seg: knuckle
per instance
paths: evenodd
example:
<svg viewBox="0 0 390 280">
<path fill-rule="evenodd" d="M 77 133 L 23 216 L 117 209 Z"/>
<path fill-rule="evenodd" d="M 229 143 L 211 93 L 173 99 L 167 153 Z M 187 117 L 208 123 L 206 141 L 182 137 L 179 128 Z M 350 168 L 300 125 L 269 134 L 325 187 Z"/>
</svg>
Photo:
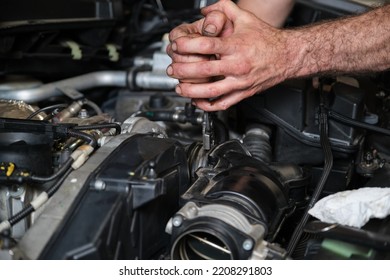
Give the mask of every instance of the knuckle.
<svg viewBox="0 0 390 280">
<path fill-rule="evenodd" d="M 222 101 L 219 105 L 219 107 L 221 110 L 225 110 L 229 108 L 230 107 L 228 103 L 226 101 Z"/>
<path fill-rule="evenodd" d="M 172 42 L 176 39 L 178 38 L 179 27 L 178 27 L 174 29 L 169 33 L 169 38 L 170 42 Z"/>
<path fill-rule="evenodd" d="M 219 89 L 213 86 L 210 86 L 208 89 L 208 93 L 210 97 L 218 97 L 221 93 Z"/>
<path fill-rule="evenodd" d="M 203 66 L 202 73 L 206 76 L 212 76 L 216 73 L 213 73 L 213 70 L 210 64 L 211 63 L 206 62 L 202 64 L 204 65 Z"/>
<path fill-rule="evenodd" d="M 189 33 L 188 30 L 188 24 L 183 24 L 181 25 L 180 25 L 171 30 L 169 34 L 169 39 L 171 43 L 173 41 L 180 37 L 187 35 Z"/>
<path fill-rule="evenodd" d="M 173 54 L 172 49 L 170 45 L 168 45 L 166 49 L 166 52 L 168 55 L 169 56 L 173 59 L 174 57 L 174 52 Z"/>
<path fill-rule="evenodd" d="M 170 76 L 177 78 L 181 78 L 181 74 L 180 76 L 181 71 L 180 67 L 176 64 L 173 64 L 171 65 L 172 69 L 172 75 Z"/>
<path fill-rule="evenodd" d="M 240 76 L 241 76 L 249 74 L 250 70 L 250 66 L 249 66 L 248 62 L 244 61 L 240 63 L 237 63 L 234 68 L 233 66 L 233 71 L 235 75 Z"/>
<path fill-rule="evenodd" d="M 171 52 L 171 57 L 173 62 L 177 63 L 181 62 L 181 56 L 173 52 Z"/>
<path fill-rule="evenodd" d="M 225 104 L 221 104 L 220 106 L 220 110 L 223 111 L 227 110 L 229 107 Z"/>
<path fill-rule="evenodd" d="M 177 50 L 175 51 L 180 52 L 185 46 L 186 41 L 185 38 L 182 37 L 178 37 L 174 42 L 176 43 L 177 49 Z"/>
<path fill-rule="evenodd" d="M 215 44 L 213 40 L 211 40 L 208 38 L 202 38 L 202 39 L 200 43 L 200 49 L 205 52 L 209 52 L 209 51 L 214 49 L 215 48 Z"/>
</svg>

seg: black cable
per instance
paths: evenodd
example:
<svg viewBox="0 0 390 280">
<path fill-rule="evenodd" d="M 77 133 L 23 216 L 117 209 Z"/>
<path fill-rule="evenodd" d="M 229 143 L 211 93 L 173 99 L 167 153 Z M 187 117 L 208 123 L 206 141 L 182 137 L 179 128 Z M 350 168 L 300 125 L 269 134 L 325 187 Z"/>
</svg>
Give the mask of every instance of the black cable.
<svg viewBox="0 0 390 280">
<path fill-rule="evenodd" d="M 60 168 L 57 172 L 50 176 L 49 177 L 31 176 L 30 179 L 37 182 L 43 183 L 55 180 L 56 179 L 65 173 L 71 166 L 74 161 L 73 158 L 70 157 L 70 158 L 66 160 L 66 161 Z"/>
<path fill-rule="evenodd" d="M 35 211 L 34 207 L 30 203 L 27 205 L 20 211 L 7 220 L 11 226 L 12 226 L 16 224 L 20 221 L 22 220 Z M 64 181 L 73 170 L 74 169 L 69 168 L 63 175 L 53 186 L 49 188 L 46 192 L 47 193 L 49 198 L 58 190 Z"/>
<path fill-rule="evenodd" d="M 29 204 L 26 206 L 20 211 L 9 219 L 8 221 L 10 224 L 12 226 L 16 224 L 23 219 L 29 215 L 36 210 Z"/>
<path fill-rule="evenodd" d="M 57 181 L 54 185 L 49 188 L 46 192 L 47 193 L 49 198 L 53 196 L 55 192 L 57 192 L 60 187 L 65 180 L 68 176 L 73 170 L 74 169 L 68 169 L 61 178 L 61 179 Z"/>
<path fill-rule="evenodd" d="M 190 123 L 196 125 L 202 123 L 198 120 L 200 120 L 200 113 L 197 112 L 192 115 L 189 116 L 185 114 L 185 111 L 170 111 L 163 110 L 159 111 L 146 111 L 137 113 L 132 116 L 140 117 L 144 117 L 152 121 L 162 121 L 169 122 L 186 123 Z"/>
<path fill-rule="evenodd" d="M 48 106 L 40 109 L 29 115 L 26 119 L 31 119 L 40 113 L 43 112 L 56 109 L 61 108 L 65 108 L 69 105 L 67 104 L 56 104 L 54 105 Z"/>
<path fill-rule="evenodd" d="M 322 192 L 333 166 L 333 156 L 330 141 L 328 135 L 328 113 L 324 107 L 325 106 L 321 106 L 321 111 L 319 115 L 320 137 L 320 141 L 324 154 L 324 166 L 322 174 L 318 183 L 315 189 L 311 199 L 299 223 L 295 229 L 287 248 L 287 252 L 288 256 L 291 256 L 303 232 L 304 227 L 309 219 L 309 210 L 312 208 L 319 198 Z"/>
<path fill-rule="evenodd" d="M 94 149 L 97 145 L 97 141 L 93 136 L 83 132 L 72 129 L 69 129 L 68 131 L 68 135 L 72 137 L 78 138 L 83 140 L 90 143 L 88 144 L 91 145 Z"/>
<path fill-rule="evenodd" d="M 329 110 L 328 114 L 331 119 L 342 123 L 348 125 L 376 132 L 390 136 L 390 130 L 365 123 L 358 121 L 348 117 L 342 115 L 336 112 Z"/>
<path fill-rule="evenodd" d="M 146 111 L 136 114 L 137 117 L 144 117 L 152 121 L 161 121 L 172 122 L 174 121 L 174 117 L 173 117 L 175 113 L 174 111 L 167 111 L 165 110 L 159 111 L 155 110 L 157 111 Z M 178 122 L 182 122 L 185 120 L 183 119 L 181 120 L 177 120 Z M 184 118 L 184 114 L 182 117 Z"/>
<path fill-rule="evenodd" d="M 89 130 L 98 129 L 111 128 L 115 128 L 116 130 L 116 135 L 120 134 L 121 132 L 121 127 L 119 124 L 115 123 L 105 123 L 103 124 L 98 124 L 82 126 L 76 126 L 71 129 L 76 130 Z"/>
<path fill-rule="evenodd" d="M 258 113 L 264 118 L 268 120 L 279 127 L 282 127 L 285 132 L 299 142 L 309 146 L 314 147 L 320 148 L 321 144 L 317 140 L 307 136 L 301 133 L 295 128 L 284 120 L 277 117 L 269 111 L 265 109 L 259 109 Z M 347 153 L 351 153 L 355 152 L 359 149 L 356 145 L 346 146 L 342 144 L 338 144 L 336 141 L 331 144 L 333 150 L 339 152 Z"/>
</svg>

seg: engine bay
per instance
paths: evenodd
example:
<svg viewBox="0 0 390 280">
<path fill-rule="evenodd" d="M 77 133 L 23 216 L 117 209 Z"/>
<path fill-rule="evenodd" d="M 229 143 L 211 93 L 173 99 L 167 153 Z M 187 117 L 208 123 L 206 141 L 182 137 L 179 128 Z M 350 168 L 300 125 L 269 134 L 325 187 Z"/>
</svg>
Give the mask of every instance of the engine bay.
<svg viewBox="0 0 390 280">
<path fill-rule="evenodd" d="M 350 219 L 368 217 L 361 226 L 317 219 L 309 211 L 321 199 L 369 189 L 373 193 L 389 189 L 390 81 L 388 72 L 341 76 L 314 77 L 288 81 L 250 98 L 225 111 L 210 113 L 202 111 L 191 104 L 191 100 L 176 95 L 174 89 L 178 81 L 167 76 L 165 70 L 171 61 L 165 50 L 169 40 L 167 34 L 174 26 L 199 19 L 201 8 L 214 1 L 110 0 L 35 1 L 17 0 L 10 5 L 0 4 L 0 210 L 0 259 L 142 259 L 146 260 L 277 259 L 390 259 L 390 219 L 387 213 L 368 216 L 369 210 L 354 200 Z M 286 24 L 288 28 L 362 12 L 370 8 L 365 3 L 338 1 L 297 1 Z M 345 210 L 345 203 L 331 213 L 335 217 Z M 26 7 L 21 14 L 19 6 Z"/>
</svg>

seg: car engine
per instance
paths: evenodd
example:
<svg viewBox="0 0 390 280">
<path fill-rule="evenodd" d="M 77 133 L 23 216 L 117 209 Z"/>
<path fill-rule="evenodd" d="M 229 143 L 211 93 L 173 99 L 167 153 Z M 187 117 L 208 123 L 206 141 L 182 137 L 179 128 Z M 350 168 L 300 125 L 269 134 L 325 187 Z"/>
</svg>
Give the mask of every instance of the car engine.
<svg viewBox="0 0 390 280">
<path fill-rule="evenodd" d="M 388 189 L 390 185 L 390 145 L 390 76 L 388 72 L 345 76 L 314 77 L 288 81 L 250 98 L 223 112 L 206 113 L 193 106 L 190 100 L 176 95 L 174 89 L 178 81 L 167 76 L 165 70 L 171 61 L 166 52 L 169 31 L 177 25 L 200 18 L 200 8 L 216 1 L 112 0 L 78 0 L 40 1 L 17 0 L 0 5 L 0 259 L 107 259 L 200 260 L 223 259 L 255 260 L 274 259 L 390 259 L 390 219 L 386 215 L 372 218 L 361 227 L 319 220 L 308 212 L 321 199 L 350 191 Z M 370 8 L 365 3 L 332 1 L 298 1 L 286 24 L 290 28 L 319 21 L 362 12 Z M 349 215 L 363 215 L 362 209 Z"/>
</svg>

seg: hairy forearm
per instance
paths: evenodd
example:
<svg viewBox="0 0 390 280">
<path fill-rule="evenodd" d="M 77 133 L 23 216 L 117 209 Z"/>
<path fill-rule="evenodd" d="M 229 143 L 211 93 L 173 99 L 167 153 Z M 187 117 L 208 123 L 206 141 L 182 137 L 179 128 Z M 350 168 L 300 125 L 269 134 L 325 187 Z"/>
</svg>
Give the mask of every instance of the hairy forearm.
<svg viewBox="0 0 390 280">
<path fill-rule="evenodd" d="M 293 62 L 287 74 L 287 77 L 300 77 L 324 73 L 348 73 L 372 71 L 382 71 L 390 68 L 390 5 L 388 5 L 357 16 L 306 27 L 299 29 L 287 31 L 291 36 L 287 36 L 290 45 L 289 54 Z"/>
<path fill-rule="evenodd" d="M 390 6 L 385 6 L 357 16 L 330 21 L 295 29 L 278 29 L 271 26 L 258 19 L 253 13 L 249 13 L 239 8 L 229 0 L 220 0 L 215 4 L 207 7 L 202 10 L 205 16 L 206 27 L 212 20 L 211 13 L 216 13 L 225 18 L 222 35 L 214 37 L 205 36 L 191 37 L 178 37 L 172 41 L 169 52 L 174 61 L 167 69 L 168 75 L 181 81 L 176 88 L 176 92 L 181 95 L 192 98 L 198 107 L 208 111 L 223 110 L 243 99 L 265 90 L 287 79 L 304 77 L 329 73 L 335 74 L 380 71 L 390 68 Z M 218 59 L 187 63 L 179 58 L 190 54 L 210 55 L 217 54 Z M 195 83 L 182 81 L 186 79 L 206 79 L 212 77 L 219 77 L 209 82 Z"/>
</svg>

